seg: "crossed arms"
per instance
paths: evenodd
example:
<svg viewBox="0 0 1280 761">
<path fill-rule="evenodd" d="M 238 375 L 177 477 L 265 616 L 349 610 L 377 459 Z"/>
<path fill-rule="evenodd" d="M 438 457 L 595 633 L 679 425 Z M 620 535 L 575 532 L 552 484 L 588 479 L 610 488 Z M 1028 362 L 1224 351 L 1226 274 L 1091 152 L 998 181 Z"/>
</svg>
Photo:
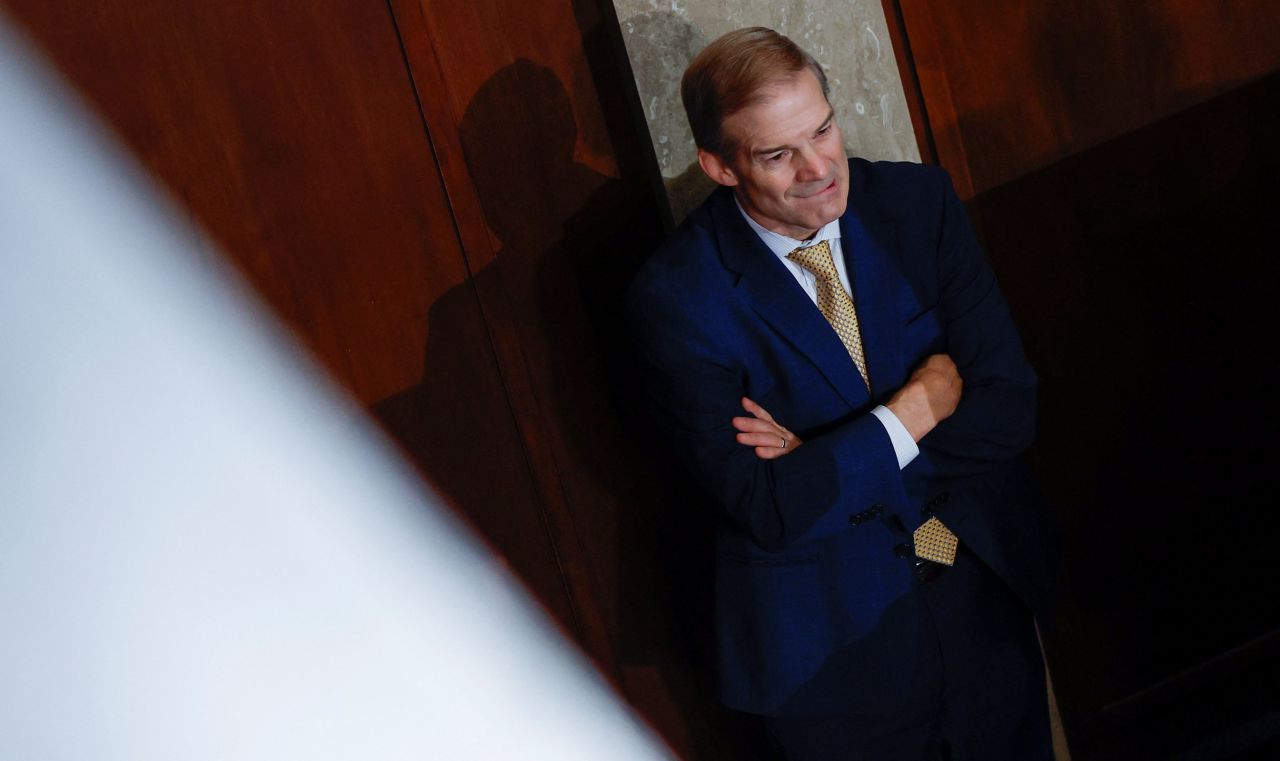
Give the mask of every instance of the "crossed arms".
<svg viewBox="0 0 1280 761">
<path fill-rule="evenodd" d="M 908 506 L 906 482 L 933 484 L 989 473 L 1028 447 L 1034 430 L 1036 383 L 1005 301 L 973 235 L 964 211 L 941 172 L 935 172 L 925 191 L 913 194 L 931 208 L 902 220 L 898 227 L 905 267 L 917 267 L 904 276 L 928 295 L 922 302 L 940 315 L 943 344 L 921 362 L 885 404 L 919 445 L 920 455 L 902 471 L 885 427 L 871 414 L 846 415 L 834 420 L 798 420 L 795 398 L 752 396 L 748 366 L 762 348 L 736 325 L 740 317 L 725 304 L 711 260 L 664 258 L 664 268 L 648 274 L 632 292 L 631 322 L 646 365 L 654 421 L 675 454 L 688 465 L 730 524 L 765 551 L 848 529 L 848 511 L 835 507 Z"/>
<path fill-rule="evenodd" d="M 953 360 L 946 354 L 936 354 L 929 357 L 912 375 L 906 384 L 895 393 L 885 406 L 898 418 L 917 444 L 943 420 L 951 416 L 959 404 L 963 387 L 963 381 Z M 749 398 L 743 397 L 741 401 L 743 407 L 752 417 L 737 416 L 732 419 L 732 425 L 738 432 L 736 439 L 739 443 L 753 448 L 757 458 L 771 460 L 795 451 L 803 442 L 798 436 L 780 424 L 765 410 Z"/>
</svg>

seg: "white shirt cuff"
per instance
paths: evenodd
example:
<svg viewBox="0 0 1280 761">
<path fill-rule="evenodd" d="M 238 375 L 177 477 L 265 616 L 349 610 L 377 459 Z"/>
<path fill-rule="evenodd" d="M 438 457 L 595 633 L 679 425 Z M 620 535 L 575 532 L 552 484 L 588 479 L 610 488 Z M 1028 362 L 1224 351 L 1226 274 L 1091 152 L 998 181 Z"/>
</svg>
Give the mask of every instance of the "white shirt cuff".
<svg viewBox="0 0 1280 761">
<path fill-rule="evenodd" d="M 899 468 L 903 469 L 919 455 L 919 448 L 905 427 L 891 410 L 881 405 L 874 408 L 871 412 L 884 426 L 889 436 L 899 464 Z"/>
</svg>

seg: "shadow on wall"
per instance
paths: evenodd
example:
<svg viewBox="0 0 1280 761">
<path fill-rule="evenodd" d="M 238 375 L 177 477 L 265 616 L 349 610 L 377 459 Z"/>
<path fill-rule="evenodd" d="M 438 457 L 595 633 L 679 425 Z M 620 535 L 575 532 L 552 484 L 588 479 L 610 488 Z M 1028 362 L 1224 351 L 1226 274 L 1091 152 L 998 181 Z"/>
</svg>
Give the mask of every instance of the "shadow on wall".
<svg viewBox="0 0 1280 761">
<path fill-rule="evenodd" d="M 664 234 L 652 198 L 573 160 L 579 136 L 569 95 L 555 71 L 520 59 L 488 79 L 469 104 L 460 127 L 464 155 L 488 225 L 502 245 L 493 261 L 431 305 L 422 381 L 374 405 L 373 412 L 427 478 L 504 554 L 521 577 L 547 582 L 549 571 L 587 576 L 599 600 L 617 663 L 628 697 L 647 713 L 649 720 L 679 747 L 673 732 L 691 731 L 684 745 L 701 746 L 691 757 L 753 757 L 742 738 L 750 732 L 719 712 L 710 691 L 707 617 L 710 583 L 709 517 L 692 502 L 673 463 L 655 461 L 620 323 L 622 296 L 636 270 Z M 572 553 L 551 558 L 528 548 L 545 543 L 549 528 L 527 522 L 518 530 L 519 514 L 539 509 L 531 482 L 516 503 L 497 484 L 531 471 L 520 442 L 513 440 L 511 402 L 518 404 L 535 398 L 540 418 L 534 445 L 550 451 L 576 536 L 554 536 L 553 542 L 580 541 L 588 567 L 575 567 Z M 532 389 L 502 389 L 489 342 L 517 340 Z M 502 333 L 490 312 L 508 312 L 515 336 Z"/>
<path fill-rule="evenodd" d="M 648 662 L 670 637 L 657 522 L 667 502 L 637 446 L 636 392 L 629 388 L 620 312 L 623 291 L 644 257 L 660 243 L 662 232 L 654 206 L 640 202 L 622 181 L 601 174 L 573 159 L 579 135 L 569 95 L 554 71 L 520 59 L 486 81 L 467 108 L 460 129 L 465 159 L 489 228 L 502 245 L 493 261 L 441 296 L 431 307 L 422 382 L 375 405 L 373 411 L 422 471 L 528 579 L 547 579 L 549 573 L 575 573 L 591 578 L 615 650 L 622 660 Z M 525 445 L 511 441 L 512 402 L 522 404 L 536 398 L 539 423 L 534 446 L 545 447 L 554 461 L 555 474 L 535 473 L 559 481 L 549 488 L 562 490 L 576 536 L 550 536 L 554 554 L 538 556 L 529 545 L 544 545 L 554 528 L 526 523 L 524 531 L 513 528 L 516 514 L 540 510 L 532 483 L 520 504 L 512 504 L 494 491 L 495 482 L 530 470 L 525 461 L 498 461 L 504 451 L 522 453 Z M 499 377 L 487 342 L 516 340 L 533 388 L 477 393 L 473 384 Z M 507 312 L 516 335 L 502 334 L 490 312 Z M 576 554 L 565 542 L 581 543 L 588 568 L 574 567 Z M 479 303 L 491 335 L 476 331 Z M 506 436 L 505 448 L 497 447 L 492 436 Z"/>
<path fill-rule="evenodd" d="M 618 329 L 613 307 L 638 261 L 609 249 L 616 233 L 631 233 L 619 183 L 573 160 L 577 129 L 569 96 L 553 71 L 522 59 L 500 70 L 480 88 L 464 114 L 460 129 L 465 158 L 489 227 L 503 245 L 493 261 L 441 296 L 431 306 L 422 382 L 374 405 L 375 414 L 433 483 L 519 567 L 520 543 L 536 539 L 511 535 L 511 504 L 495 504 L 494 482 L 503 467 L 527 471 L 525 461 L 503 462 L 498 436 L 516 453 L 523 445 L 511 441 L 513 410 L 493 400 L 509 398 L 502 387 L 480 396 L 473 386 L 499 377 L 488 342 L 510 338 L 494 333 L 493 314 L 478 315 L 486 308 L 511 314 L 560 470 L 580 475 L 572 485 L 607 494 L 609 483 L 582 484 L 596 474 L 607 479 L 626 467 L 616 455 L 624 439 L 607 389 L 606 368 L 616 354 L 609 339 Z M 648 235 L 648 246 L 656 245 L 658 229 Z M 489 330 L 475 328 L 482 318 Z"/>
</svg>

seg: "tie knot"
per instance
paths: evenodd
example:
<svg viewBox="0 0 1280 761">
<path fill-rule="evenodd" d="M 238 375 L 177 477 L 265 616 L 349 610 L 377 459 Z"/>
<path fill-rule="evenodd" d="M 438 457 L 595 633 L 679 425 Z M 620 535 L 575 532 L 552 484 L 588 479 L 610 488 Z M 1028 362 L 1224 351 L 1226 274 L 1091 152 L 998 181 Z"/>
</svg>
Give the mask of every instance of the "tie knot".
<svg viewBox="0 0 1280 761">
<path fill-rule="evenodd" d="M 799 248 L 788 254 L 788 259 L 795 262 L 819 277 L 830 280 L 838 278 L 828 241 L 824 241 L 811 246 Z"/>
</svg>

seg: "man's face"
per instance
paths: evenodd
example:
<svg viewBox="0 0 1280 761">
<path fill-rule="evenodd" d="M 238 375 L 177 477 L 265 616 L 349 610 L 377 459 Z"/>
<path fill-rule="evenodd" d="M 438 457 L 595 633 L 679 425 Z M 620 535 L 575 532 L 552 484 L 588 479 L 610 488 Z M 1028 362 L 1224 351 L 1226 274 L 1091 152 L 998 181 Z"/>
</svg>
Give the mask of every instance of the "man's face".
<svg viewBox="0 0 1280 761">
<path fill-rule="evenodd" d="M 770 85 L 764 100 L 730 116 L 722 125 L 726 136 L 737 148 L 732 156 L 723 157 L 699 150 L 701 166 L 714 181 L 734 187 L 736 197 L 748 214 L 765 228 L 802 241 L 845 212 L 847 202 L 848 170 L 842 135 L 815 75 L 807 69 L 788 80 L 780 80 Z"/>
</svg>

